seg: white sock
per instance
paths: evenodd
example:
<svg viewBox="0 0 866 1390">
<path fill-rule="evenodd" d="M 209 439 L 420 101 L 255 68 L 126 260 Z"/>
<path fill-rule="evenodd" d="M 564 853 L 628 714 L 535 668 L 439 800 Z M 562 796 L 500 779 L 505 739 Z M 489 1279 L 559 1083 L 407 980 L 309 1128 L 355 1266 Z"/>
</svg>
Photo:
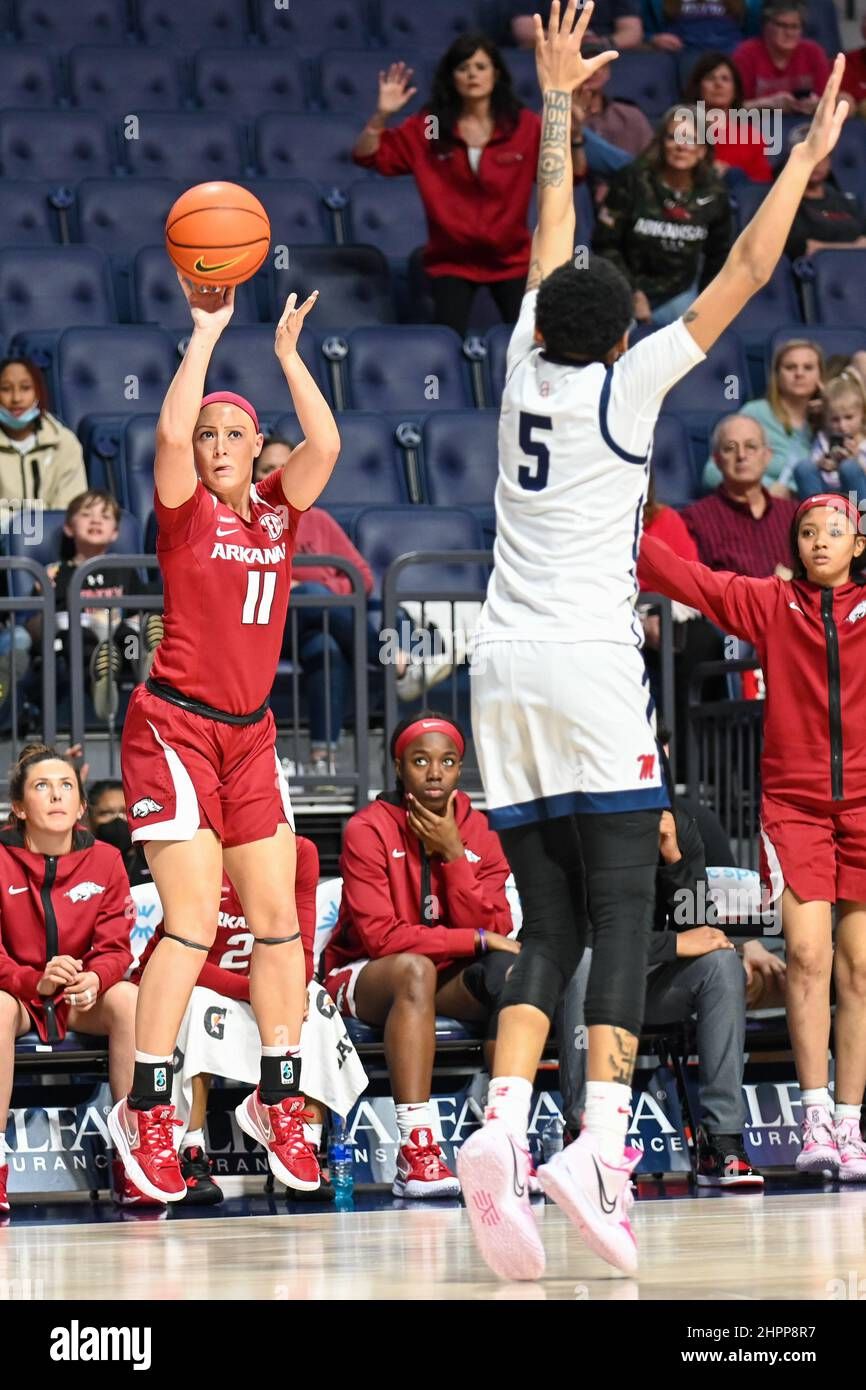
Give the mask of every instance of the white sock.
<svg viewBox="0 0 866 1390">
<path fill-rule="evenodd" d="M 829 1109 L 832 1107 L 832 1103 L 829 1091 L 827 1087 L 810 1089 L 801 1091 L 801 1102 L 804 1109 L 811 1106 L 820 1106 Z"/>
<path fill-rule="evenodd" d="M 303 1127 L 304 1137 L 314 1150 L 318 1153 L 320 1149 L 323 1130 L 323 1125 L 321 1122 L 317 1123 L 310 1123 L 304 1122 Z"/>
<path fill-rule="evenodd" d="M 418 1128 L 429 1128 L 432 1132 L 433 1124 L 433 1114 L 429 1101 L 425 1102 L 402 1103 L 395 1106 L 401 1145 L 409 1143 L 412 1130 Z"/>
<path fill-rule="evenodd" d="M 499 1076 L 491 1079 L 489 1086 L 484 1116 L 485 1123 L 493 1119 L 498 1119 L 504 1124 L 507 1132 L 525 1146 L 527 1135 L 527 1126 L 532 1093 L 532 1083 L 520 1076 Z"/>
<path fill-rule="evenodd" d="M 301 1054 L 300 1044 L 293 1046 L 284 1046 L 270 1047 L 262 1046 L 261 1051 L 261 1055 L 265 1057 L 277 1058 L 282 1057 L 299 1057 Z"/>
<path fill-rule="evenodd" d="M 586 1085 L 586 1098 L 584 1114 L 584 1127 L 597 1140 L 602 1158 L 608 1164 L 621 1166 L 631 1108 L 631 1088 L 625 1084 L 613 1082 L 588 1081 Z"/>
<path fill-rule="evenodd" d="M 839 1124 L 842 1120 L 855 1119 L 859 1122 L 862 1108 L 858 1105 L 847 1105 L 836 1103 L 834 1110 L 834 1123 Z"/>
<path fill-rule="evenodd" d="M 182 1152 L 194 1147 L 199 1147 L 204 1151 L 206 1147 L 204 1133 L 203 1129 L 188 1130 L 183 1139 L 181 1145 Z"/>
<path fill-rule="evenodd" d="M 149 1054 L 141 1051 L 136 1050 L 134 1060 L 137 1062 L 153 1064 L 162 1064 L 173 1065 L 173 1058 L 166 1058 L 165 1056 Z"/>
</svg>

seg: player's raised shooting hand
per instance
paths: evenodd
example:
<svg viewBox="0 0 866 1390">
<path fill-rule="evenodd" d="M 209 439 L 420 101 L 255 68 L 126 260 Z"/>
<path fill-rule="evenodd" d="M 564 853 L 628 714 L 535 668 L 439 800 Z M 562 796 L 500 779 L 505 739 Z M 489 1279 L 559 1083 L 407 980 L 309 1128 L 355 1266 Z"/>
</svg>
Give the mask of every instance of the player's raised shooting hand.
<svg viewBox="0 0 866 1390">
<path fill-rule="evenodd" d="M 178 272 L 177 277 L 189 305 L 194 326 L 198 330 L 218 337 L 231 319 L 234 309 L 235 287 L 204 287 L 194 284 Z"/>
<path fill-rule="evenodd" d="M 848 115 L 848 104 L 846 100 L 837 101 L 845 66 L 845 56 L 840 53 L 836 57 L 831 74 L 814 114 L 806 140 L 792 150 L 792 156 L 799 150 L 803 151 L 813 167 L 826 157 L 836 145 L 843 125 Z"/>
<path fill-rule="evenodd" d="M 581 44 L 589 25 L 594 7 L 592 0 L 587 0 L 578 17 L 577 0 L 569 0 L 564 15 L 560 17 L 560 0 L 552 0 L 550 17 L 546 34 L 540 14 L 534 14 L 536 64 L 541 92 L 550 90 L 570 92 L 581 85 L 592 73 L 618 58 L 616 50 L 608 50 L 590 59 L 581 56 Z"/>
<path fill-rule="evenodd" d="M 293 292 L 288 297 L 285 308 L 276 328 L 275 339 L 275 354 L 281 362 L 296 352 L 300 333 L 307 315 L 315 305 L 319 292 L 315 289 L 301 306 L 297 306 L 297 294 Z"/>
</svg>

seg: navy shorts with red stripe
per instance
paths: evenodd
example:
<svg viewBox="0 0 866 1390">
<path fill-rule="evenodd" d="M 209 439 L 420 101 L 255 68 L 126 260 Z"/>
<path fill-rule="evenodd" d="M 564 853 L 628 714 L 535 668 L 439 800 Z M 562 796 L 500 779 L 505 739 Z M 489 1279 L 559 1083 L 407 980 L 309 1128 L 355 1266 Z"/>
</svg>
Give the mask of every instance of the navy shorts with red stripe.
<svg viewBox="0 0 866 1390">
<path fill-rule="evenodd" d="M 124 723 L 121 748 L 121 766 L 128 821 L 133 840 L 187 840 L 201 827 L 211 827 L 227 848 L 274 836 L 280 822 L 295 827 L 288 788 L 276 751 L 276 724 L 270 711 L 254 725 L 233 725 L 190 712 L 155 695 L 140 684 L 132 694 Z"/>
</svg>

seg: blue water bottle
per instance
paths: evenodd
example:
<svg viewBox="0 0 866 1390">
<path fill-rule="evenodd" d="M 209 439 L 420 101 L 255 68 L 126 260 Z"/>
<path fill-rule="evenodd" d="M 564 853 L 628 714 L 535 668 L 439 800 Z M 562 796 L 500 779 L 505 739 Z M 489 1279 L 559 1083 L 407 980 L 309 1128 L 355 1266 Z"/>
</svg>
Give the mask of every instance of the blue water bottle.
<svg viewBox="0 0 866 1390">
<path fill-rule="evenodd" d="M 330 1121 L 328 1151 L 328 1165 L 331 1183 L 338 1206 L 350 1204 L 353 1198 L 354 1184 L 354 1164 L 352 1150 L 352 1145 L 344 1118 L 332 1112 Z"/>
</svg>

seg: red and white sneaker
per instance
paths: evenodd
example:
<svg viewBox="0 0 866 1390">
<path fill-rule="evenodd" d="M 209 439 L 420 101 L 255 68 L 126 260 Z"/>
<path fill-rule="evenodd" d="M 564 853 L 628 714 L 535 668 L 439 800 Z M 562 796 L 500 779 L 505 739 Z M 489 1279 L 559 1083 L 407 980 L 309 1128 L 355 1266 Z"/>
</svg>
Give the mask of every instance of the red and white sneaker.
<svg viewBox="0 0 866 1390">
<path fill-rule="evenodd" d="M 126 1208 L 163 1208 L 165 1204 L 164 1199 L 159 1201 L 147 1196 L 139 1190 L 127 1175 L 122 1162 L 119 1158 L 115 1158 L 112 1163 L 112 1194 L 114 1202 L 119 1206 Z"/>
<path fill-rule="evenodd" d="M 186 1186 L 180 1168 L 179 1156 L 174 1146 L 173 1127 L 181 1127 L 172 1105 L 159 1105 L 147 1111 L 132 1109 L 124 1098 L 116 1104 L 109 1114 L 107 1124 L 115 1149 L 128 1177 L 141 1194 L 158 1203 L 180 1201 L 186 1194 Z"/>
<path fill-rule="evenodd" d="M 596 1138 L 585 1128 L 574 1143 L 556 1154 L 537 1171 L 543 1189 L 566 1213 L 577 1226 L 586 1242 L 594 1252 L 625 1274 L 634 1274 L 638 1266 L 637 1242 L 628 1217 L 633 1201 L 631 1175 L 642 1155 L 640 1150 L 625 1148 L 621 1165 L 609 1165 L 601 1156 Z"/>
<path fill-rule="evenodd" d="M 290 1188 L 302 1191 L 313 1191 L 320 1186 L 320 1171 L 317 1154 L 304 1135 L 305 1100 L 303 1096 L 289 1096 L 279 1104 L 269 1106 L 262 1102 L 258 1088 L 236 1108 L 235 1113 L 240 1129 L 266 1149 L 270 1168 L 274 1176 Z"/>
<path fill-rule="evenodd" d="M 514 1140 L 501 1120 L 488 1121 L 461 1146 L 457 1159 L 457 1168 L 474 1237 L 484 1261 L 499 1277 L 507 1281 L 540 1279 L 544 1273 L 546 1256 L 529 1200 L 528 1180 L 530 1160 L 528 1150 Z"/>
<path fill-rule="evenodd" d="M 10 1209 L 10 1205 L 7 1196 L 8 1164 L 4 1164 L 0 1166 L 0 1213 L 7 1213 Z"/>
<path fill-rule="evenodd" d="M 838 1152 L 838 1180 L 844 1182 L 859 1182 L 866 1181 L 866 1146 L 861 1133 L 859 1116 L 842 1120 L 834 1125 L 835 1140 Z"/>
<path fill-rule="evenodd" d="M 400 1146 L 397 1158 L 396 1174 L 392 1187 L 394 1197 L 417 1199 L 460 1196 L 460 1183 L 444 1162 L 440 1147 L 434 1142 L 431 1130 L 425 1126 L 410 1131 L 410 1142 Z"/>
<path fill-rule="evenodd" d="M 801 1150 L 795 1161 L 795 1168 L 801 1172 L 826 1172 L 835 1176 L 839 1163 L 839 1156 L 833 1119 L 830 1109 L 826 1106 L 810 1105 L 806 1110 L 801 1122 Z"/>
</svg>

